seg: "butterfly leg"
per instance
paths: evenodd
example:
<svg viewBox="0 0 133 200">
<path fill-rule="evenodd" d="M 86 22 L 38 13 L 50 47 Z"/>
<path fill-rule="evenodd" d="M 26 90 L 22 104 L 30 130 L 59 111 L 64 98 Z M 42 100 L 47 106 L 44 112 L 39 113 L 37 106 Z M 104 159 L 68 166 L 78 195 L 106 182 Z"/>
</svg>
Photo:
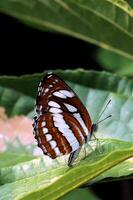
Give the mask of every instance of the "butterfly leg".
<svg viewBox="0 0 133 200">
<path fill-rule="evenodd" d="M 71 153 L 68 159 L 68 166 L 71 167 L 73 163 L 78 156 L 81 149 L 81 147 L 78 148 L 78 149 Z"/>
<path fill-rule="evenodd" d="M 101 145 L 100 140 L 96 137 L 94 133 L 93 132 L 93 137 L 96 142 L 96 149 L 98 152 L 99 153 L 103 153 L 103 149 Z"/>
</svg>

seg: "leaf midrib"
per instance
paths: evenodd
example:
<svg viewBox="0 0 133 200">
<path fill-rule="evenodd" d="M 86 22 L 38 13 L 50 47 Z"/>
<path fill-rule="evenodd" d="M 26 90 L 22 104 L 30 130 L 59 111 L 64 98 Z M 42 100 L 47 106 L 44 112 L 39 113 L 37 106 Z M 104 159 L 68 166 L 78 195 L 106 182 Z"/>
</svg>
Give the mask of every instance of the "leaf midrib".
<svg viewBox="0 0 133 200">
<path fill-rule="evenodd" d="M 124 5 L 128 5 L 127 6 L 130 10 L 130 11 L 127 9 L 123 7 L 121 7 L 123 6 L 118 3 L 117 2 L 117 1 L 112 2 L 112 0 L 105 0 L 111 4 L 113 4 L 117 7 L 118 7 L 125 12 L 130 16 L 133 17 L 133 14 L 131 6 L 127 3 L 127 0 L 126 2 L 122 0 L 120 1 L 126 4 Z M 131 12 L 132 12 L 132 13 L 131 14 Z"/>
</svg>

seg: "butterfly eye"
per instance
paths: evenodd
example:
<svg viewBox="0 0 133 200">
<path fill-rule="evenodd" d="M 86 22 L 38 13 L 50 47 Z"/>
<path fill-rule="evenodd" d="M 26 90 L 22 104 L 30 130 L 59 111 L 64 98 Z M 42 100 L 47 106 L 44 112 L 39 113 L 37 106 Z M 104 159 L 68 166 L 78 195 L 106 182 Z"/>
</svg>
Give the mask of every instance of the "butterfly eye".
<svg viewBox="0 0 133 200">
<path fill-rule="evenodd" d="M 87 140 L 87 139 L 91 133 L 91 129 L 92 125 L 90 117 L 88 112 L 78 97 L 72 89 L 60 78 L 56 75 L 51 73 L 44 77 L 43 81 L 41 81 L 39 85 L 38 90 L 36 101 L 36 106 L 35 108 L 36 112 L 36 116 L 34 119 L 34 125 L 33 123 L 34 130 L 34 134 L 39 146 L 42 150 L 44 154 L 49 156 L 53 159 L 59 156 L 63 155 L 70 154 L 69 161 L 68 159 L 68 164 L 70 167 L 78 155 L 79 152 L 82 146 Z"/>
</svg>

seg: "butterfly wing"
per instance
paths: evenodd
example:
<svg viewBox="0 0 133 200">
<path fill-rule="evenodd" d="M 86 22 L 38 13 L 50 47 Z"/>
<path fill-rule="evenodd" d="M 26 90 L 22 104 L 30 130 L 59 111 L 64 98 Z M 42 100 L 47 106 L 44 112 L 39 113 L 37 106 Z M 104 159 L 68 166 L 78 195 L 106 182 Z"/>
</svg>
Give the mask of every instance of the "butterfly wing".
<svg viewBox="0 0 133 200">
<path fill-rule="evenodd" d="M 91 131 L 91 120 L 88 112 L 78 97 L 70 87 L 61 79 L 57 75 L 53 74 L 48 74 L 40 83 L 38 88 L 38 92 L 36 100 L 36 116 L 34 120 L 34 131 L 35 137 L 38 142 L 38 146 L 40 146 L 44 153 L 54 158 L 55 158 L 61 155 L 68 154 L 75 151 L 81 147 L 83 143 L 87 141 L 87 137 L 88 137 Z"/>
</svg>

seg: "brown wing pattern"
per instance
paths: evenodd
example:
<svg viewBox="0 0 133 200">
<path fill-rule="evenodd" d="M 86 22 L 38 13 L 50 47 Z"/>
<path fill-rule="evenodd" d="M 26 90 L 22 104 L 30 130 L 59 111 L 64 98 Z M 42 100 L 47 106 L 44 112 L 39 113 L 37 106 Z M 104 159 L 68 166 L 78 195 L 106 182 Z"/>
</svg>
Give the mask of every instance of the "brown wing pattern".
<svg viewBox="0 0 133 200">
<path fill-rule="evenodd" d="M 60 104 L 63 112 L 68 112 L 68 110 L 64 104 L 65 103 L 72 105 L 78 109 L 78 111 L 81 115 L 89 131 L 91 131 L 91 124 L 92 126 L 91 120 L 89 114 L 87 110 L 78 97 L 72 89 L 60 78 L 57 75 L 53 74 L 49 74 L 44 77 L 43 81 L 41 81 L 39 86 L 38 88 L 38 92 L 36 100 L 36 102 L 37 108 L 36 106 L 37 111 L 39 111 L 43 114 L 47 112 L 48 112 L 49 108 L 48 102 L 50 101 L 54 101 Z M 57 96 L 54 96 L 53 93 L 60 90 L 64 90 L 72 92 L 74 94 L 72 98 L 63 98 L 63 99 Z"/>
<path fill-rule="evenodd" d="M 55 158 L 61 155 L 68 154 L 78 149 L 86 141 L 89 134 L 91 130 L 91 120 L 89 114 L 84 106 L 80 100 L 71 88 L 61 79 L 57 76 L 53 74 L 48 74 L 39 85 L 38 90 L 36 101 L 36 115 L 34 122 L 34 131 L 35 137 L 38 142 L 38 146 L 42 147 L 43 153 Z"/>
</svg>

